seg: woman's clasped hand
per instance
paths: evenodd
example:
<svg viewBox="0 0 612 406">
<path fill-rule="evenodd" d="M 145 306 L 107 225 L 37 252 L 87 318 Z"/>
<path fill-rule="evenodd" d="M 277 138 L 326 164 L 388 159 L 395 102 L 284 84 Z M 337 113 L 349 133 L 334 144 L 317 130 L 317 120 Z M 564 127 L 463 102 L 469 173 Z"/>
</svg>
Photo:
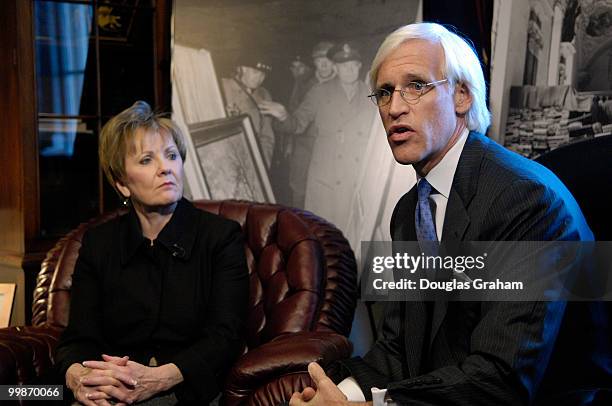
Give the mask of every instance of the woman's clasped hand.
<svg viewBox="0 0 612 406">
<path fill-rule="evenodd" d="M 84 405 L 110 405 L 111 399 L 115 405 L 130 404 L 148 399 L 156 394 L 168 390 L 181 380 L 174 378 L 179 369 L 171 363 L 157 367 L 151 367 L 132 361 L 126 356 L 120 357 L 103 354 L 101 361 L 85 361 L 81 364 L 74 364 L 67 370 L 66 377 L 67 385 L 73 392 L 77 400 Z"/>
</svg>

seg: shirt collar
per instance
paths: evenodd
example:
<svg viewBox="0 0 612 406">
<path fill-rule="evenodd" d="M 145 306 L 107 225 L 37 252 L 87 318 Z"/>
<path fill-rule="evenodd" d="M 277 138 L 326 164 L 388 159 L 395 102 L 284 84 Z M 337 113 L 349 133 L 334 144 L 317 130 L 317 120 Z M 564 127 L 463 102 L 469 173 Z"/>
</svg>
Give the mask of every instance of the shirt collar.
<svg viewBox="0 0 612 406">
<path fill-rule="evenodd" d="M 468 129 L 464 129 L 454 146 L 448 151 L 437 165 L 431 169 L 429 173 L 425 177 L 436 191 L 447 199 L 449 198 L 451 188 L 455 172 L 463 149 L 466 142 L 469 131 Z M 421 178 L 417 173 L 417 180 L 418 182 Z"/>
<path fill-rule="evenodd" d="M 170 220 L 160 232 L 155 241 L 163 246 L 170 252 L 172 256 L 186 261 L 190 256 L 197 232 L 197 228 L 199 224 L 197 213 L 197 209 L 189 202 L 183 198 L 178 203 Z M 121 261 L 124 266 L 136 253 L 142 244 L 147 243 L 150 241 L 143 236 L 139 220 L 135 211 L 132 207 L 129 212 L 124 218 L 121 225 Z"/>
</svg>

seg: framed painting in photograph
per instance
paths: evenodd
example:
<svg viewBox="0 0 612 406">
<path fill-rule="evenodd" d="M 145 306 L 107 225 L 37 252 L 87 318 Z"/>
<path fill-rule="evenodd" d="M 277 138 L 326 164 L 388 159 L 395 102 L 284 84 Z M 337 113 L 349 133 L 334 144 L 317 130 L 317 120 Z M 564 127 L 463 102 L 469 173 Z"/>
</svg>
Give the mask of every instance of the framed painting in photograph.
<svg viewBox="0 0 612 406">
<path fill-rule="evenodd" d="M 208 194 L 213 200 L 230 199 L 242 199 L 252 201 L 274 203 L 275 199 L 268 174 L 264 164 L 263 158 L 252 127 L 251 121 L 248 115 L 220 119 L 189 125 L 189 132 L 192 140 Z"/>
<path fill-rule="evenodd" d="M 0 328 L 8 327 L 10 322 L 11 314 L 12 309 L 15 290 L 15 284 L 11 283 L 0 283 Z"/>
</svg>

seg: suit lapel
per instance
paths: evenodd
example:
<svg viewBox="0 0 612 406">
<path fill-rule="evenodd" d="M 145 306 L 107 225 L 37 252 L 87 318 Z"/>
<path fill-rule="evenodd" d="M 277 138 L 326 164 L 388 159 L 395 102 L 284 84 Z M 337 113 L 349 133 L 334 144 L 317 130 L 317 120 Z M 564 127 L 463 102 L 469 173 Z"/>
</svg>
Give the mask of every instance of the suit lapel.
<svg viewBox="0 0 612 406">
<path fill-rule="evenodd" d="M 405 302 L 406 307 L 405 320 L 406 331 L 404 336 L 406 361 L 410 379 L 421 374 L 421 366 L 423 355 L 425 335 L 425 331 L 427 327 L 427 311 L 425 302 L 421 301 L 419 302 Z"/>
<path fill-rule="evenodd" d="M 487 138 L 477 133 L 470 132 L 457 166 L 453 180 L 445 215 L 442 237 L 441 241 L 461 241 L 465 239 L 466 233 L 471 220 L 468 210 L 469 205 L 476 192 L 479 179 L 479 172 L 484 152 L 484 144 L 488 142 Z M 448 300 L 435 301 L 432 318 L 432 327 L 429 345 L 430 349 L 446 315 L 448 308 Z"/>
<path fill-rule="evenodd" d="M 434 302 L 433 307 L 432 322 L 431 333 L 429 337 L 429 341 L 428 346 L 429 350 L 431 351 L 434 340 L 446 315 L 448 308 L 448 301 L 444 300 L 438 300 Z"/>
<path fill-rule="evenodd" d="M 464 239 L 467 228 L 469 226 L 470 220 L 468 209 L 478 187 L 480 168 L 484 154 L 485 144 L 488 143 L 488 139 L 482 135 L 474 132 L 470 132 L 463 149 L 454 175 L 445 215 L 442 239 L 442 242 L 447 241 L 459 241 Z"/>
<path fill-rule="evenodd" d="M 470 222 L 470 218 L 466 208 L 459 194 L 454 187 L 452 187 L 446 211 L 442 242 L 447 241 L 455 241 L 463 239 L 466 230 Z M 430 349 L 444 319 L 448 308 L 448 300 L 437 300 L 434 304 L 433 309 L 432 322 L 429 346 Z"/>
<path fill-rule="evenodd" d="M 463 239 L 465 235 L 465 232 L 470 222 L 470 217 L 468 213 L 467 208 L 458 190 L 453 186 L 450 193 L 445 215 L 444 225 L 442 235 L 442 242 L 449 241 L 459 241 Z"/>
<path fill-rule="evenodd" d="M 392 215 L 391 222 L 391 236 L 394 241 L 417 241 L 415 226 L 415 212 L 417 200 L 417 190 L 416 185 L 400 199 L 397 204 Z"/>
<path fill-rule="evenodd" d="M 417 377 L 420 373 L 420 366 L 423 353 L 427 316 L 424 302 L 403 302 L 401 305 L 405 308 L 403 323 L 405 327 L 404 341 L 406 361 L 409 377 Z M 397 203 L 391 218 L 391 236 L 394 241 L 417 241 L 415 226 L 415 212 L 417 200 L 417 190 L 416 185 L 412 189 L 403 196 Z"/>
</svg>

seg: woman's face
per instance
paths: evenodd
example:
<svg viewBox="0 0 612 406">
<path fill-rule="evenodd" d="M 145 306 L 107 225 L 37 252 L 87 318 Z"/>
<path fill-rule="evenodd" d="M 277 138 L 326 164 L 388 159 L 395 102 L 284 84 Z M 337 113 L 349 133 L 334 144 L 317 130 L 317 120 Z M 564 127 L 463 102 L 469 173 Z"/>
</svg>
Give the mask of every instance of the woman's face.
<svg viewBox="0 0 612 406">
<path fill-rule="evenodd" d="M 158 210 L 174 204 L 181 199 L 183 192 L 183 162 L 178 149 L 171 135 L 165 131 L 157 132 L 150 130 L 138 129 L 135 134 L 133 144 L 128 150 L 125 159 L 125 177 L 115 185 L 124 196 L 129 197 L 135 208 L 144 211 Z"/>
</svg>

